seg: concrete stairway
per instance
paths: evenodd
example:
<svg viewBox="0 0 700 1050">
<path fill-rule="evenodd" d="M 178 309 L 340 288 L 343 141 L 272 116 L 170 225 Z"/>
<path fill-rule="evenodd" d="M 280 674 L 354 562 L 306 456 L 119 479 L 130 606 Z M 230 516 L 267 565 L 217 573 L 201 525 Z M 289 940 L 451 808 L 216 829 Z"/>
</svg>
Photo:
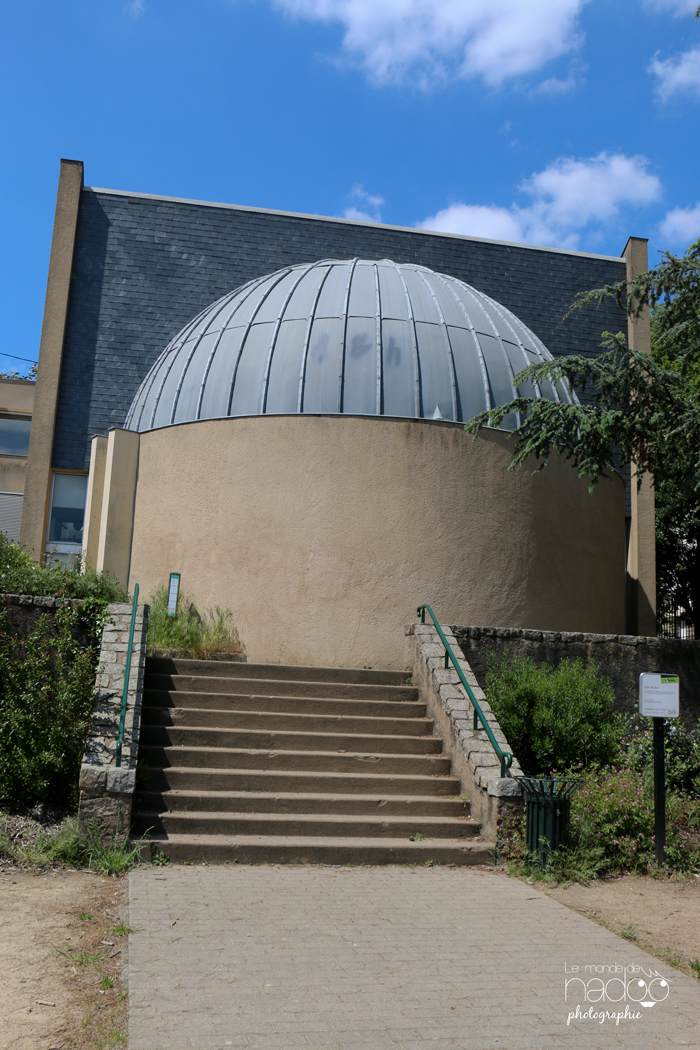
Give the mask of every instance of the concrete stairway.
<svg viewBox="0 0 700 1050">
<path fill-rule="evenodd" d="M 492 862 L 494 844 L 484 841 L 466 803 L 459 797 L 460 785 L 415 689 L 401 672 L 147 658 L 140 754 L 142 770 L 134 803 L 134 836 L 148 834 L 148 841 L 174 861 L 366 864 L 403 863 L 477 864 Z"/>
</svg>

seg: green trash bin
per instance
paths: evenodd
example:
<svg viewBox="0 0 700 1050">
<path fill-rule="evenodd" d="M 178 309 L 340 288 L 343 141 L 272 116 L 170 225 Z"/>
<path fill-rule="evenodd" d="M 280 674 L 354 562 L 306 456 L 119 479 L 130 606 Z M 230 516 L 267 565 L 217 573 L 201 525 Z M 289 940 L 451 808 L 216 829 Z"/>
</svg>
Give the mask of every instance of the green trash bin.
<svg viewBox="0 0 700 1050">
<path fill-rule="evenodd" d="M 531 856 L 536 856 L 539 864 L 543 865 L 549 853 L 561 847 L 567 846 L 569 841 L 571 798 L 574 792 L 581 784 L 581 779 L 552 776 L 528 777 L 517 777 L 527 793 L 526 816 L 526 835 L 528 850 Z"/>
</svg>

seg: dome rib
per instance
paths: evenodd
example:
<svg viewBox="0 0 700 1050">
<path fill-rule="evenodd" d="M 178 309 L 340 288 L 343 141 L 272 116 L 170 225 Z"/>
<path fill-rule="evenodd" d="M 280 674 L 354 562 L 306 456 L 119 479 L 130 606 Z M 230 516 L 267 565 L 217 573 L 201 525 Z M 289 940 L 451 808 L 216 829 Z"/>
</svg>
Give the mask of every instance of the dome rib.
<svg viewBox="0 0 700 1050">
<path fill-rule="evenodd" d="M 263 377 L 260 404 L 260 414 L 265 414 L 269 382 L 270 368 L 281 324 L 290 301 L 297 288 L 308 273 L 315 269 L 317 264 L 313 264 L 301 271 L 298 277 L 293 281 L 279 310 L 272 335 Z"/>
<path fill-rule="evenodd" d="M 376 263 L 374 263 L 375 295 L 376 302 L 375 313 L 376 364 L 376 415 L 382 414 L 382 378 L 383 374 L 382 363 L 381 300 L 379 281 L 379 272 Z"/>
<path fill-rule="evenodd" d="M 399 276 L 403 289 L 406 301 L 410 328 L 412 332 L 412 341 L 414 373 L 415 413 L 416 418 L 421 418 L 422 414 L 422 391 L 420 365 L 414 315 L 410 298 L 404 277 L 398 265 L 391 262 Z"/>
<path fill-rule="evenodd" d="M 201 408 L 207 379 L 216 353 L 224 333 L 227 329 L 236 312 L 253 292 L 255 287 L 265 278 L 260 278 L 250 282 L 242 287 L 239 292 L 248 289 L 247 294 L 239 301 L 235 303 L 224 324 L 220 330 L 208 357 L 200 386 L 195 414 L 196 419 L 200 419 Z M 229 303 L 236 298 L 236 290 L 226 297 Z"/>
<path fill-rule="evenodd" d="M 347 324 L 349 313 L 349 304 L 350 292 L 352 280 L 356 266 L 359 260 L 356 256 L 350 261 L 344 297 L 343 309 L 341 317 L 341 330 L 340 363 L 338 397 L 337 401 L 339 414 L 343 412 L 344 408 L 343 400 L 345 371 L 345 360 L 347 333 Z M 302 402 L 300 396 L 299 405 L 299 411 L 302 412 Z"/>
<path fill-rule="evenodd" d="M 247 323 L 238 351 L 232 374 L 229 391 L 226 415 L 230 415 L 233 399 L 235 386 L 238 370 L 248 337 L 252 329 L 256 317 L 273 290 L 287 274 L 291 272 L 291 268 L 286 268 L 278 272 L 277 278 L 264 293 L 256 306 Z"/>
<path fill-rule="evenodd" d="M 316 311 L 319 299 L 326 279 L 331 270 L 330 264 L 326 269 L 316 289 L 314 296 L 311 310 L 307 321 L 302 348 L 301 361 L 299 377 L 299 384 L 297 394 L 297 412 L 301 413 L 303 409 L 304 385 L 306 369 L 306 363 L 311 332 L 316 316 Z M 316 267 L 320 264 L 314 264 Z"/>
<path fill-rule="evenodd" d="M 492 402 L 487 370 L 482 350 L 478 340 L 477 333 L 462 301 L 456 294 L 450 282 L 446 281 L 442 275 L 437 274 L 438 279 L 445 285 L 453 296 L 460 307 L 466 321 L 469 330 L 474 342 L 480 366 L 483 382 L 486 410 L 490 410 L 492 406 Z"/>
<path fill-rule="evenodd" d="M 458 418 L 456 378 L 451 342 L 445 320 L 437 298 L 433 289 L 422 271 L 418 271 L 418 275 L 428 289 L 434 302 L 441 326 L 443 330 L 449 362 L 450 372 L 449 370 L 452 399 L 452 417 L 455 422 Z"/>
<path fill-rule="evenodd" d="M 163 356 L 163 365 L 169 353 L 175 352 L 169 366 L 165 371 L 164 377 L 154 401 L 151 416 L 149 429 L 152 428 L 162 392 L 168 377 L 177 357 L 178 344 L 185 344 L 190 333 L 195 329 L 198 322 L 207 314 L 208 310 L 203 310 L 181 334 L 171 341 Z"/>
<path fill-rule="evenodd" d="M 170 425 L 174 423 L 180 395 L 187 371 L 194 355 L 206 333 L 209 326 L 224 310 L 230 301 L 231 296 L 229 295 L 220 300 L 220 308 L 214 311 L 210 323 L 203 327 L 195 341 L 182 369 L 173 401 L 173 405 L 170 418 Z"/>
<path fill-rule="evenodd" d="M 530 362 L 552 360 L 541 340 L 504 306 L 462 281 L 415 264 L 353 258 L 346 260 L 327 259 L 289 266 L 246 283 L 205 308 L 169 342 L 140 385 L 126 419 L 125 427 L 141 431 L 202 419 L 282 413 L 351 414 L 466 421 L 480 411 L 502 405 L 522 393 L 574 401 L 566 383 L 524 384 L 522 392 L 515 385 L 515 375 Z M 505 418 L 502 429 L 511 429 L 520 422 L 519 413 Z"/>
</svg>

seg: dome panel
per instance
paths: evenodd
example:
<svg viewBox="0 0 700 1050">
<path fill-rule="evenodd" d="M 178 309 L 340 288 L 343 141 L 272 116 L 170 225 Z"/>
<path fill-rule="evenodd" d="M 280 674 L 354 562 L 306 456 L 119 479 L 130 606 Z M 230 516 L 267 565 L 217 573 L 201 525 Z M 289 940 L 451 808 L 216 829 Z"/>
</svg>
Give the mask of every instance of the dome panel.
<svg viewBox="0 0 700 1050">
<path fill-rule="evenodd" d="M 405 291 L 399 275 L 394 266 L 380 265 L 378 268 L 380 288 L 381 314 L 383 318 L 403 320 L 408 320 L 408 308 Z"/>
<path fill-rule="evenodd" d="M 297 412 L 298 386 L 303 350 L 308 323 L 304 320 L 283 320 L 280 324 L 271 360 L 265 408 L 266 413 L 285 413 L 289 414 Z"/>
<path fill-rule="evenodd" d="M 145 378 L 127 415 L 125 426 L 140 431 L 201 419 L 272 413 L 341 413 L 466 421 L 482 410 L 508 402 L 514 395 L 513 377 L 524 365 L 552 359 L 542 342 L 505 307 L 455 278 L 412 264 L 352 259 L 291 266 L 256 279 L 226 295 L 199 314 L 168 344 Z M 572 396 L 565 384 L 522 385 L 521 394 L 571 401 Z M 512 430 L 518 421 L 510 416 L 501 427 Z"/>
<path fill-rule="evenodd" d="M 382 335 L 384 382 L 384 414 L 391 416 L 400 416 L 411 417 L 415 415 L 415 389 L 414 358 L 412 342 L 413 334 L 412 326 L 406 321 L 390 319 L 382 321 Z"/>
<path fill-rule="evenodd" d="M 333 265 L 325 278 L 320 294 L 315 312 L 315 317 L 320 318 L 330 317 L 339 318 L 344 314 L 347 304 L 348 283 L 351 275 L 351 267 Z"/>
<path fill-rule="evenodd" d="M 349 316 L 358 317 L 376 317 L 377 299 L 374 264 L 358 262 L 352 276 L 348 309 Z"/>
<path fill-rule="evenodd" d="M 296 285 L 303 275 L 298 272 L 291 271 L 269 290 L 254 318 L 254 323 L 275 322 L 283 311 Z"/>
<path fill-rule="evenodd" d="M 329 317 L 316 317 L 312 325 L 305 365 L 302 411 L 310 413 L 333 414 L 340 411 L 340 399 L 344 324 L 341 318 Z"/>
</svg>

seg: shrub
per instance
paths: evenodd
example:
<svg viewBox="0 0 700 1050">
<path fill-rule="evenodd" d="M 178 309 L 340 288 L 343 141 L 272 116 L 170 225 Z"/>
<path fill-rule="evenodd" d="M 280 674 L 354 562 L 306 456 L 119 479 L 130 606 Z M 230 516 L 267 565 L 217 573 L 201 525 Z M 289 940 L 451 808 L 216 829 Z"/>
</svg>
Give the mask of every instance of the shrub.
<svg viewBox="0 0 700 1050">
<path fill-rule="evenodd" d="M 665 772 L 668 791 L 684 794 L 693 799 L 700 799 L 700 727 L 690 731 L 679 719 L 665 720 L 664 727 Z M 629 741 L 629 760 L 632 768 L 644 774 L 650 787 L 653 779 L 653 734 L 648 725 L 648 720 L 635 719 Z"/>
<path fill-rule="evenodd" d="M 113 576 L 89 570 L 81 571 L 79 565 L 69 569 L 62 566 L 50 567 L 40 565 L 20 546 L 10 541 L 0 532 L 0 592 L 29 595 L 60 596 L 78 599 L 94 598 L 108 602 L 126 602 L 130 596 Z"/>
<path fill-rule="evenodd" d="M 229 610 L 222 611 L 218 606 L 203 616 L 181 594 L 178 599 L 177 615 L 173 617 L 167 615 L 167 589 L 161 586 L 150 599 L 150 607 L 148 633 L 148 646 L 152 648 L 172 649 L 184 653 L 191 654 L 196 658 L 205 658 L 215 651 L 239 655 L 244 649 Z"/>
<path fill-rule="evenodd" d="M 76 804 L 79 768 L 87 737 L 93 705 L 95 673 L 103 624 L 106 618 L 106 602 L 91 598 L 77 608 L 60 609 L 40 617 L 31 631 L 20 637 L 9 632 L 7 607 L 0 609 L 0 798 L 5 804 L 16 807 L 47 800 L 58 806 Z"/>
<path fill-rule="evenodd" d="M 631 873 L 648 874 L 656 870 L 655 859 L 653 772 L 650 765 L 642 765 L 634 742 L 632 747 L 622 746 L 613 765 L 603 768 L 594 762 L 581 772 L 582 784 L 572 798 L 570 847 L 551 854 L 542 873 L 560 879 L 584 881 L 601 874 Z M 700 801 L 670 789 L 667 798 L 667 868 L 673 872 L 700 871 Z M 523 814 L 514 812 L 507 815 L 500 828 L 499 846 L 502 857 L 520 870 L 533 873 L 538 870 L 527 855 Z"/>
<path fill-rule="evenodd" d="M 485 685 L 489 702 L 525 774 L 532 775 L 563 769 L 572 764 L 607 763 L 617 754 L 624 730 L 625 721 L 613 712 L 614 694 L 609 680 L 601 674 L 592 659 L 584 666 L 581 660 L 562 660 L 558 666 L 536 665 L 529 658 L 509 660 L 507 652 L 500 662 L 491 655 Z"/>
</svg>

